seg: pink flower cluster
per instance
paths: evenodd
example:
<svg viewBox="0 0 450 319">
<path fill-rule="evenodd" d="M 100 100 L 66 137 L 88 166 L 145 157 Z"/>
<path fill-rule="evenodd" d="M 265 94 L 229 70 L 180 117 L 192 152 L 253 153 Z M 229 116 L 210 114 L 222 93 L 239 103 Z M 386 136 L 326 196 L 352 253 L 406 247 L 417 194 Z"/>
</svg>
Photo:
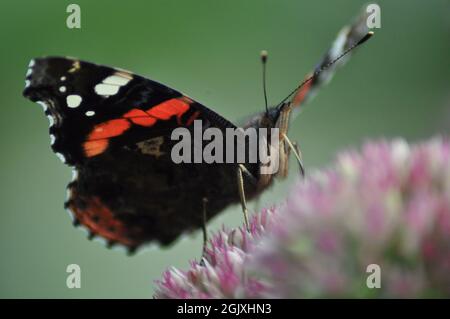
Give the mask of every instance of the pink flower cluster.
<svg viewBox="0 0 450 319">
<path fill-rule="evenodd" d="M 157 282 L 156 298 L 273 298 L 386 297 L 450 297 L 450 142 L 437 137 L 421 144 L 411 145 L 402 140 L 364 144 L 361 152 L 349 151 L 340 154 L 336 162 L 331 168 L 313 173 L 305 180 L 299 181 L 293 188 L 286 202 L 273 209 L 267 209 L 253 216 L 251 223 L 251 232 L 246 232 L 242 228 L 231 230 L 223 229 L 211 239 L 208 250 L 202 262 L 193 262 L 188 272 L 172 268 L 164 273 L 162 281 Z M 380 288 L 367 285 L 372 274 L 370 265 L 377 265 Z"/>
<path fill-rule="evenodd" d="M 264 209 L 258 214 L 254 214 L 250 220 L 250 232 L 246 231 L 244 227 L 231 230 L 223 229 L 212 237 L 201 262 L 191 261 L 191 268 L 187 271 L 181 271 L 173 267 L 164 273 L 162 281 L 157 281 L 158 289 L 155 296 L 157 298 L 259 298 L 269 290 L 270 285 L 255 277 L 247 275 L 247 268 L 245 264 L 251 254 L 255 249 L 262 236 L 266 234 L 266 230 L 273 219 L 273 210 Z"/>
</svg>

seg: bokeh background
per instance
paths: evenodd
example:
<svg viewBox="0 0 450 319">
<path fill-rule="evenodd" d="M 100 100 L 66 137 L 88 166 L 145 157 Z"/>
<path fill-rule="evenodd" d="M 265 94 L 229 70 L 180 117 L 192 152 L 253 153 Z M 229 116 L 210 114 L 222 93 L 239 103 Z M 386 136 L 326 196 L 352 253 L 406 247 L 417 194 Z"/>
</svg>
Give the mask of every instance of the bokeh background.
<svg viewBox="0 0 450 319">
<path fill-rule="evenodd" d="M 263 108 L 259 53 L 263 48 L 269 51 L 268 80 L 269 100 L 274 104 L 281 100 L 315 64 L 327 48 L 338 30 L 359 12 L 365 1 L 221 0 L 176 1 L 172 0 L 76 1 L 81 7 L 82 29 L 67 29 L 66 22 L 68 1 L 46 1 L 0 0 L 0 40 L 0 146 L 0 298 L 107 298 L 111 297 L 146 298 L 152 297 L 153 283 L 167 266 L 187 267 L 189 259 L 200 257 L 201 233 L 184 237 L 168 250 L 150 245 L 131 258 L 120 248 L 108 250 L 101 240 L 87 241 L 85 231 L 73 228 L 70 218 L 63 208 L 66 185 L 71 177 L 71 170 L 60 162 L 49 148 L 48 123 L 40 107 L 21 97 L 28 61 L 35 56 L 67 55 L 131 70 L 179 89 L 234 121 Z M 294 122 L 290 135 L 300 142 L 308 171 L 324 166 L 332 160 L 339 149 L 358 146 L 366 139 L 403 137 L 410 141 L 421 140 L 438 133 L 447 134 L 450 127 L 450 13 L 450 2 L 445 0 L 415 1 L 410 0 L 384 1 L 380 0 L 382 26 L 371 41 L 362 48 Z M 263 195 L 258 206 L 282 202 L 298 174 L 294 165 L 290 177 Z M 235 204 L 209 225 L 211 231 L 225 224 L 232 226 L 242 224 L 241 209 Z M 81 289 L 67 289 L 66 284 L 66 266 L 73 263 L 80 264 L 82 273 Z"/>
</svg>

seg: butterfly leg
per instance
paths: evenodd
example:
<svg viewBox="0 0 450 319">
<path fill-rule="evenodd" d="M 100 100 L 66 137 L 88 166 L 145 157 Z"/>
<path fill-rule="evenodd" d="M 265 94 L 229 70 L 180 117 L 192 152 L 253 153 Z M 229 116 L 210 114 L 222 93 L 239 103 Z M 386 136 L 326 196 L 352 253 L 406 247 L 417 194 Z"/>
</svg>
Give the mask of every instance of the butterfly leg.
<svg viewBox="0 0 450 319">
<path fill-rule="evenodd" d="M 299 146 L 297 141 L 295 141 L 294 140 L 293 145 L 299 158 L 302 159 L 303 157 Z M 305 177 L 305 170 L 304 165 L 302 161 L 300 161 L 299 164 L 299 169 L 303 177 Z"/>
<path fill-rule="evenodd" d="M 239 164 L 239 169 L 241 169 L 243 174 L 248 178 L 253 185 L 257 185 L 257 180 L 254 176 L 243 164 Z"/>
<path fill-rule="evenodd" d="M 244 221 L 247 231 L 249 231 L 249 227 L 248 212 L 246 200 L 245 195 L 244 185 L 243 172 L 245 172 L 249 173 L 245 166 L 241 164 L 239 164 L 237 171 L 238 188 L 244 217 Z"/>
<path fill-rule="evenodd" d="M 202 201 L 203 203 L 203 207 L 202 224 L 203 240 L 202 257 L 206 254 L 205 253 L 207 245 L 208 238 L 207 229 L 207 205 L 208 199 L 205 197 L 203 197 Z"/>
<path fill-rule="evenodd" d="M 305 176 L 305 172 L 304 165 L 303 165 L 301 152 L 297 142 L 291 142 L 287 135 L 286 134 L 282 134 L 284 135 L 284 139 L 296 158 L 299 166 L 300 172 L 303 177 Z"/>
</svg>

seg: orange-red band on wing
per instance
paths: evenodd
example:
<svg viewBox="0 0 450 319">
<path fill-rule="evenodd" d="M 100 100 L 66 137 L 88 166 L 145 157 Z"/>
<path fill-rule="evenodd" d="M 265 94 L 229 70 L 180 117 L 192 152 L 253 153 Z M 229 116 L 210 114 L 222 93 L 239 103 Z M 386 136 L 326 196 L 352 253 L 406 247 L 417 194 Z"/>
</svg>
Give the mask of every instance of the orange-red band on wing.
<svg viewBox="0 0 450 319">
<path fill-rule="evenodd" d="M 147 126 L 145 127 L 153 126 L 157 121 L 157 119 L 148 116 L 144 118 L 142 117 L 136 118 L 132 118 L 131 120 L 133 123 L 134 124 L 142 126 Z"/>
<path fill-rule="evenodd" d="M 312 81 L 307 81 L 309 82 L 305 83 L 303 87 L 297 92 L 292 101 L 293 106 L 296 107 L 300 105 L 304 100 L 306 96 L 310 90 L 312 83 Z"/>
<path fill-rule="evenodd" d="M 186 124 L 186 126 L 190 126 L 196 118 L 199 118 L 197 117 L 201 114 L 199 113 L 201 112 L 197 111 L 195 112 L 190 116 L 186 122 L 185 126 Z"/>
<path fill-rule="evenodd" d="M 69 205 L 70 210 L 73 212 L 75 219 L 89 229 L 93 234 L 98 235 L 110 241 L 120 243 L 129 247 L 133 247 L 138 245 L 142 242 L 137 241 L 130 236 L 131 235 L 126 226 L 123 222 L 116 218 L 109 208 L 101 202 L 101 200 L 97 197 L 91 197 L 86 202 L 86 207 L 81 208 L 73 204 Z"/>
<path fill-rule="evenodd" d="M 179 119 L 189 108 L 189 104 L 184 101 L 180 99 L 171 99 L 161 103 L 151 108 L 146 111 L 149 115 L 158 119 L 167 120 L 173 116 L 177 116 Z"/>
<path fill-rule="evenodd" d="M 92 157 L 102 153 L 106 150 L 109 144 L 109 139 L 102 139 L 98 140 L 87 141 L 83 144 L 83 148 L 85 153 L 87 157 Z"/>
<path fill-rule="evenodd" d="M 167 120 L 176 115 L 177 123 L 181 125 L 181 116 L 189 109 L 191 101 L 183 97 L 181 98 L 174 98 L 163 102 L 146 110 L 137 109 L 133 109 L 123 115 L 123 118 L 110 120 L 106 122 L 96 125 L 88 136 L 87 140 L 82 146 L 87 157 L 90 157 L 98 155 L 104 152 L 107 148 L 109 144 L 109 138 L 121 135 L 130 128 L 132 124 L 148 127 L 152 126 L 159 120 Z M 198 116 L 197 114 L 194 118 Z"/>
<path fill-rule="evenodd" d="M 92 157 L 100 154 L 104 152 L 107 148 L 109 144 L 109 138 L 120 135 L 130 127 L 131 125 L 128 120 L 124 119 L 115 119 L 96 125 L 92 131 L 88 136 L 87 141 L 83 144 L 83 148 L 85 153 L 87 157 Z"/>
<path fill-rule="evenodd" d="M 125 114 L 123 117 L 130 120 L 133 124 L 144 126 L 151 126 L 155 124 L 158 120 L 169 120 L 173 115 L 177 117 L 178 123 L 183 114 L 189 109 L 189 105 L 186 101 L 182 99 L 174 98 L 161 103 L 145 111 L 140 109 L 133 109 Z"/>
<path fill-rule="evenodd" d="M 131 124 L 127 119 L 113 119 L 100 124 L 96 125 L 88 137 L 88 140 L 104 139 L 121 135 L 125 131 L 130 128 Z"/>
<path fill-rule="evenodd" d="M 151 126 L 155 124 L 157 120 L 157 119 L 154 118 L 149 116 L 144 110 L 137 109 L 133 109 L 125 114 L 124 113 L 124 118 L 126 118 L 130 120 L 133 124 L 144 126 Z"/>
</svg>

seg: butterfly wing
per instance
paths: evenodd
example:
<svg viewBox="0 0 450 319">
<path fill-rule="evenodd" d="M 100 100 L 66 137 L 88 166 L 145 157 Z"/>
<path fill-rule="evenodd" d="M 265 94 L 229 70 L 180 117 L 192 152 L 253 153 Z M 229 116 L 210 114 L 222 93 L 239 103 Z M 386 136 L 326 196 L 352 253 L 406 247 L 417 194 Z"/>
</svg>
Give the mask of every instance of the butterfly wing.
<svg viewBox="0 0 450 319">
<path fill-rule="evenodd" d="M 316 66 L 313 71 L 306 75 L 305 80 L 309 80 L 299 87 L 290 100 L 292 108 L 299 109 L 316 95 L 320 88 L 327 84 L 333 76 L 336 70 L 345 64 L 354 52 L 346 52 L 349 50 L 362 43 L 361 40 L 367 38 L 369 31 L 367 24 L 368 15 L 365 10 L 352 24 L 344 26 L 339 32 L 328 51 L 324 55 L 321 61 Z M 308 79 L 312 76 L 311 80 Z M 345 56 L 341 56 L 345 53 Z"/>
<path fill-rule="evenodd" d="M 146 242 L 157 241 L 163 244 L 170 244 L 184 232 L 199 228 L 202 223 L 202 198 L 209 198 L 208 218 L 212 217 L 232 202 L 238 201 L 239 197 L 236 186 L 235 165 L 219 164 L 202 165 L 190 164 L 177 164 L 172 161 L 170 154 L 175 141 L 171 140 L 171 133 L 175 128 L 184 127 L 193 130 L 193 120 L 202 119 L 203 129 L 211 126 L 223 130 L 234 125 L 211 110 L 183 94 L 164 85 L 126 71 L 68 58 L 50 57 L 33 60 L 30 64 L 24 94 L 28 98 L 44 105 L 46 114 L 51 121 L 52 148 L 75 170 L 75 179 L 68 185 L 69 195 L 66 206 L 74 214 L 74 222 L 83 224 L 94 235 L 99 235 L 112 243 L 118 242 L 130 248 L 135 248 Z"/>
<path fill-rule="evenodd" d="M 199 103 L 177 91 L 162 84 L 124 70 L 99 65 L 74 59 L 58 57 L 33 59 L 29 66 L 24 96 L 43 105 L 46 113 L 51 122 L 50 129 L 53 150 L 64 157 L 68 165 L 82 164 L 86 159 L 102 154 L 112 145 L 121 145 L 142 139 L 160 135 L 176 127 L 189 126 L 196 119 L 201 119 L 219 127 L 234 127 L 234 125 Z M 121 138 L 126 134 L 126 140 Z"/>
</svg>

